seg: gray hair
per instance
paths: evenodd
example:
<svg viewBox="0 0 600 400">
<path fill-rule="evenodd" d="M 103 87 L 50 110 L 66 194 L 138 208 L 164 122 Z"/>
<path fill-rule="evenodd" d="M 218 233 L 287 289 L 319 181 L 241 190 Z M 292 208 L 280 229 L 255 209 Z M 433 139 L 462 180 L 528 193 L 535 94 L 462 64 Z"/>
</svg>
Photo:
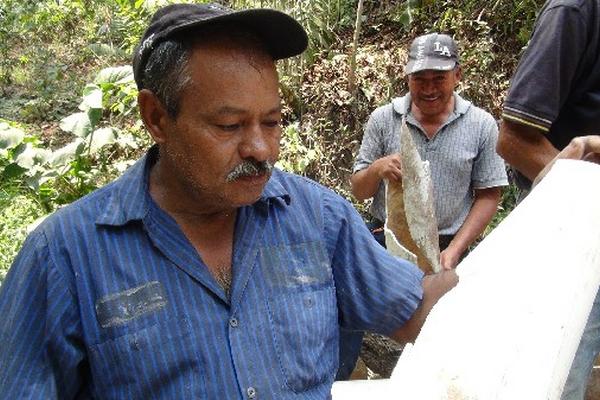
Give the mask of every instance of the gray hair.
<svg viewBox="0 0 600 400">
<path fill-rule="evenodd" d="M 169 40 L 159 43 L 157 48 L 153 50 L 149 57 L 144 70 L 144 78 L 142 84 L 143 88 L 147 89 L 153 92 L 165 107 L 169 116 L 173 118 L 176 117 L 179 111 L 179 103 L 182 91 L 191 80 L 187 67 L 191 52 L 191 43 L 184 41 Z"/>
</svg>

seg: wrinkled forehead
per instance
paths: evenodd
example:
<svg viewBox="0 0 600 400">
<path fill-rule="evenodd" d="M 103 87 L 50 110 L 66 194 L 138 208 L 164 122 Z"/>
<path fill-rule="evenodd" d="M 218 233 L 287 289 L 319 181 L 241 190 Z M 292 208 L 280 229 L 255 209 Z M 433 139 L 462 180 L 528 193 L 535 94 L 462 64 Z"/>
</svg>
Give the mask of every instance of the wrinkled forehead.
<svg viewBox="0 0 600 400">
<path fill-rule="evenodd" d="M 193 44 L 188 62 L 187 71 L 192 79 L 192 84 L 209 79 L 218 80 L 226 83 L 233 77 L 261 75 L 263 79 L 278 79 L 276 64 L 271 55 L 256 41 L 239 40 L 235 38 L 225 37 L 218 41 L 200 42 Z"/>
<path fill-rule="evenodd" d="M 265 99 L 268 98 L 279 104 L 279 81 L 275 62 L 270 55 L 260 48 L 245 46 L 244 42 L 226 40 L 198 43 L 194 45 L 186 66 L 186 73 L 188 77 L 188 82 L 184 91 L 184 101 L 201 98 L 203 104 L 225 102 L 229 104 L 237 104 L 250 97 L 255 98 L 259 96 Z"/>
</svg>

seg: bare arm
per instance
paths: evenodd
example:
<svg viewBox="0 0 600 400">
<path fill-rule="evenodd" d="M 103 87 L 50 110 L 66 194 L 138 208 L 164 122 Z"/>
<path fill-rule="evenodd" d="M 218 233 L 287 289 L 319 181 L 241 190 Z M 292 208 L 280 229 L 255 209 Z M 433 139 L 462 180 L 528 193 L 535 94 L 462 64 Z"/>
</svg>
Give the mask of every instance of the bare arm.
<svg viewBox="0 0 600 400">
<path fill-rule="evenodd" d="M 448 248 L 443 251 L 440 256 L 442 268 L 451 269 L 456 267 L 460 257 L 464 252 L 483 232 L 495 214 L 501 197 L 501 187 L 492 187 L 494 188 L 476 189 L 475 194 L 474 202 L 465 221 L 454 237 Z"/>
<path fill-rule="evenodd" d="M 440 298 L 458 283 L 458 276 L 454 270 L 447 270 L 436 274 L 425 276 L 422 281 L 423 291 L 423 300 L 410 319 L 399 329 L 392 334 L 391 338 L 402 344 L 410 342 L 414 342 L 422 327 L 428 314 L 432 308 Z"/>
<path fill-rule="evenodd" d="M 507 120 L 503 120 L 500 128 L 497 149 L 498 154 L 504 158 L 506 162 L 514 167 L 528 178 L 533 181 L 540 172 L 559 152 L 548 140 L 544 135 L 543 131 L 539 129 Z"/>
<path fill-rule="evenodd" d="M 353 174 L 350 179 L 352 193 L 357 200 L 365 200 L 374 196 L 382 179 L 397 180 L 401 179 L 401 163 L 399 154 L 393 154 L 376 160 L 367 168 Z"/>
</svg>

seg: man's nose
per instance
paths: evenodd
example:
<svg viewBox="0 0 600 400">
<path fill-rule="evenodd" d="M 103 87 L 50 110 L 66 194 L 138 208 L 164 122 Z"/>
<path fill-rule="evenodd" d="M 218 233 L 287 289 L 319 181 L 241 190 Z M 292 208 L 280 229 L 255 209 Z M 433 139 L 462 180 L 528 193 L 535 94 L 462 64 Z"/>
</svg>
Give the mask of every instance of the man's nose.
<svg viewBox="0 0 600 400">
<path fill-rule="evenodd" d="M 269 134 L 258 124 L 247 127 L 249 128 L 244 132 L 239 147 L 240 156 L 242 159 L 253 158 L 258 161 L 264 161 L 270 159 L 270 150 Z"/>
<path fill-rule="evenodd" d="M 426 93 L 427 94 L 433 93 L 435 90 L 435 86 L 434 82 L 430 81 L 424 81 L 422 85 L 422 92 Z"/>
</svg>

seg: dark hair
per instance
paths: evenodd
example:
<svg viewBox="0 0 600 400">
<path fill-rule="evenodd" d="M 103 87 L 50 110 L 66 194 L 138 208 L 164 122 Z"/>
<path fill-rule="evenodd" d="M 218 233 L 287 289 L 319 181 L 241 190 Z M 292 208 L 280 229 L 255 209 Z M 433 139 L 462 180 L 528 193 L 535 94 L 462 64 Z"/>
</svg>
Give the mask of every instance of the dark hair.
<svg viewBox="0 0 600 400">
<path fill-rule="evenodd" d="M 191 79 L 187 70 L 187 67 L 191 52 L 191 45 L 190 41 L 170 40 L 159 43 L 157 48 L 151 53 L 144 69 L 144 76 L 142 84 L 143 88 L 147 89 L 153 92 L 165 107 L 169 116 L 173 118 L 177 116 L 179 109 L 179 103 L 182 90 Z"/>
</svg>

